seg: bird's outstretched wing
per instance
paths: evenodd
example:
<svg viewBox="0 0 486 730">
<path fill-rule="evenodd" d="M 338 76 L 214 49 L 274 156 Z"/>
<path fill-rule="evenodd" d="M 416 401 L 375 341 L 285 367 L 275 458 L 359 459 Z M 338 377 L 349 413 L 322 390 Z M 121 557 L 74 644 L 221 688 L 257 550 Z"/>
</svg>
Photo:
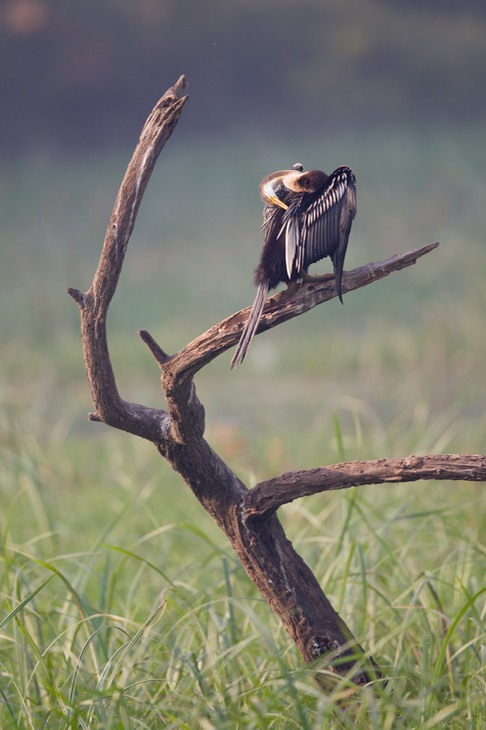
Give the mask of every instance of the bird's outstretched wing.
<svg viewBox="0 0 486 730">
<path fill-rule="evenodd" d="M 305 267 L 327 256 L 344 260 L 352 221 L 356 214 L 356 185 L 354 173 L 347 167 L 338 167 L 328 178 L 324 188 L 307 208 L 301 218 L 301 242 L 302 248 L 300 266 Z"/>
<path fill-rule="evenodd" d="M 287 267 L 299 274 L 312 264 L 328 256 L 333 260 L 338 293 L 341 297 L 341 282 L 343 266 L 352 222 L 356 214 L 356 183 L 354 174 L 349 167 L 343 166 L 338 168 L 326 179 L 324 187 L 316 194 L 310 193 L 296 197 L 290 204 L 284 216 L 285 227 L 285 235 L 291 239 L 292 245 L 288 246 L 289 253 L 293 252 L 292 261 L 287 260 Z M 298 229 L 298 244 L 294 244 L 296 225 Z"/>
</svg>

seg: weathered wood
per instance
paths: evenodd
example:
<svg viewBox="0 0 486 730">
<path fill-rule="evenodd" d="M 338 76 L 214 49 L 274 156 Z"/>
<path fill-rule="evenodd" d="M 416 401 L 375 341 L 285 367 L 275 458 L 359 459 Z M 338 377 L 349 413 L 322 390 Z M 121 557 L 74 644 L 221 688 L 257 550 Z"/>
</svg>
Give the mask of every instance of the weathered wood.
<svg viewBox="0 0 486 730">
<path fill-rule="evenodd" d="M 421 456 L 414 455 L 403 458 L 384 458 L 376 460 L 348 462 L 308 470 L 289 472 L 256 485 L 250 492 L 246 501 L 247 517 L 261 517 L 270 515 L 283 505 L 303 497 L 326 491 L 331 491 L 374 484 L 398 483 L 422 480 L 448 480 L 486 482 L 486 455 L 434 454 Z"/>
<path fill-rule="evenodd" d="M 250 306 L 219 322 L 183 348 L 171 358 L 168 368 L 171 377 L 180 381 L 194 376 L 199 370 L 238 342 L 243 328 L 251 310 Z M 293 318 L 301 315 L 320 304 L 337 296 L 334 279 L 326 281 L 309 283 L 305 282 L 289 287 L 267 299 L 256 333 L 259 334 Z M 342 293 L 351 291 L 365 286 L 413 264 L 421 257 L 438 247 L 439 243 L 431 243 L 404 253 L 393 256 L 381 262 L 373 262 L 343 274 Z"/>
<path fill-rule="evenodd" d="M 251 493 L 203 439 L 187 444 L 179 444 L 172 441 L 159 446 L 159 451 L 182 477 L 198 499 L 228 537 L 245 571 L 281 620 L 285 628 L 295 642 L 305 661 L 312 662 L 325 655 L 330 663 L 328 668 L 338 674 L 348 674 L 356 684 L 364 684 L 381 675 L 378 667 L 357 642 L 344 622 L 333 608 L 310 569 L 296 552 L 286 536 L 277 516 L 273 514 L 263 519 L 248 519 L 246 500 Z"/>
<path fill-rule="evenodd" d="M 79 307 L 81 314 L 81 333 L 85 363 L 92 399 L 96 410 L 91 418 L 151 440 L 155 442 L 168 426 L 167 416 L 162 410 L 150 409 L 125 401 L 119 396 L 109 354 L 106 332 L 106 319 L 108 308 L 118 283 L 126 251 L 143 195 L 159 155 L 174 130 L 188 96 L 182 96 L 187 84 L 183 76 L 160 99 L 147 119 L 119 190 L 108 226 L 98 266 L 92 283 L 86 294 L 72 288 L 67 290 Z"/>
<path fill-rule="evenodd" d="M 143 194 L 159 154 L 174 130 L 187 97 L 183 95 L 187 83 L 182 76 L 155 106 L 144 127 L 118 194 L 109 224 L 96 273 L 88 291 L 67 290 L 80 309 L 82 348 L 95 411 L 90 418 L 152 441 L 160 453 L 181 476 L 197 498 L 227 536 L 248 575 L 277 614 L 307 663 L 324 656 L 337 675 L 348 673 L 356 684 L 364 684 L 380 675 L 373 659 L 363 660 L 364 652 L 328 601 L 312 572 L 291 546 L 275 513 L 279 506 L 300 497 L 321 491 L 371 483 L 427 478 L 482 479 L 485 475 L 484 457 L 447 456 L 386 460 L 336 465 L 315 470 L 290 473 L 262 483 L 251 492 L 203 439 L 205 424 L 204 409 L 197 396 L 193 376 L 205 365 L 237 342 L 249 310 L 245 309 L 228 317 L 170 357 L 145 330 L 139 333 L 160 367 L 162 388 L 167 404 L 167 409 L 150 408 L 123 400 L 118 392 L 107 343 L 106 320 L 109 305 L 118 283 L 126 250 Z M 334 282 L 316 282 L 290 288 L 268 299 L 258 332 L 273 327 L 335 296 Z M 361 287 L 413 263 L 439 244 L 430 245 L 346 273 L 343 282 L 343 292 Z"/>
</svg>

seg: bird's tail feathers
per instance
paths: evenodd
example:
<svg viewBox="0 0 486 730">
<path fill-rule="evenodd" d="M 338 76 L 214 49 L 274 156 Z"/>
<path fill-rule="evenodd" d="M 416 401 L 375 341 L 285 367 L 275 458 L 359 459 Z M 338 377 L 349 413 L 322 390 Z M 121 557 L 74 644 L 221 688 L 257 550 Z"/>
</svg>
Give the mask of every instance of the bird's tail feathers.
<svg viewBox="0 0 486 730">
<path fill-rule="evenodd" d="M 261 282 L 258 287 L 254 302 L 247 321 L 232 359 L 230 365 L 232 369 L 242 363 L 249 349 L 261 318 L 269 287 L 268 282 Z"/>
</svg>

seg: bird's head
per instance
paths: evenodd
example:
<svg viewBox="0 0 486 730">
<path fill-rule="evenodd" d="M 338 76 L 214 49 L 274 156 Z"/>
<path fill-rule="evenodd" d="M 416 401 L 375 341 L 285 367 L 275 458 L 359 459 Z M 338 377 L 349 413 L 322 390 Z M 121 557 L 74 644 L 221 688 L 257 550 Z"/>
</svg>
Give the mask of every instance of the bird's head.
<svg viewBox="0 0 486 730">
<path fill-rule="evenodd" d="M 311 171 L 301 172 L 296 175 L 294 174 L 284 175 L 281 180 L 281 183 L 290 190 L 297 193 L 313 193 L 321 187 L 327 178 L 327 176 L 324 172 L 317 170 L 309 170 Z"/>
<path fill-rule="evenodd" d="M 272 173 L 263 179 L 259 186 L 259 193 L 261 198 L 266 204 L 279 206 L 284 209 L 287 209 L 287 205 L 281 201 L 276 193 L 276 188 L 283 183 L 284 180 L 291 182 L 294 178 L 302 175 L 303 167 L 301 163 L 297 163 L 288 170 L 280 170 Z"/>
</svg>

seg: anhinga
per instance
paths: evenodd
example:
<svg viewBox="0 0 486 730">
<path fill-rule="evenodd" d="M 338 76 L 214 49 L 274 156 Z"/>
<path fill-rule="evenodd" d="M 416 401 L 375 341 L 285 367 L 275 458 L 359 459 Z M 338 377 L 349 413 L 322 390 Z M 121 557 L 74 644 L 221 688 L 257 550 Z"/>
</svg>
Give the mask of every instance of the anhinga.
<svg viewBox="0 0 486 730">
<path fill-rule="evenodd" d="M 321 280 L 328 277 L 311 277 L 306 273 L 309 265 L 329 256 L 333 264 L 337 294 L 342 303 L 342 280 L 343 266 L 352 222 L 356 214 L 356 182 L 354 174 L 349 167 L 341 166 L 329 175 L 317 170 L 303 171 L 303 165 L 297 164 L 289 170 L 277 171 L 264 178 L 259 187 L 260 196 L 265 203 L 263 218 L 264 243 L 260 261 L 255 273 L 255 283 L 258 289 L 250 314 L 231 362 L 232 369 L 242 362 L 249 348 L 259 323 L 268 291 L 282 282 L 289 284 L 298 280 Z"/>
</svg>

